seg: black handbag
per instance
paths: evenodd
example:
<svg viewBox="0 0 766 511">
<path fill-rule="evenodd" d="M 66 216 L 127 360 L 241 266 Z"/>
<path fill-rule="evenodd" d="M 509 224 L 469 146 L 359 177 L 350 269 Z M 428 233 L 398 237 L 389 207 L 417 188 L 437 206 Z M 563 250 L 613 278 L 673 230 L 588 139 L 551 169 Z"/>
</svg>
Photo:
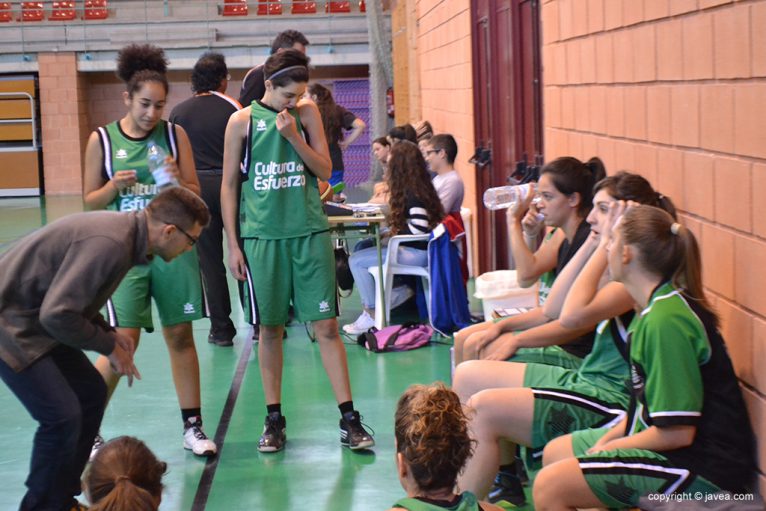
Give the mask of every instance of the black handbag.
<svg viewBox="0 0 766 511">
<path fill-rule="evenodd" d="M 338 287 L 341 291 L 350 293 L 353 289 L 354 279 L 350 269 L 348 258 L 349 257 L 345 247 L 336 247 L 334 250 L 336 265 L 336 279 Z"/>
</svg>

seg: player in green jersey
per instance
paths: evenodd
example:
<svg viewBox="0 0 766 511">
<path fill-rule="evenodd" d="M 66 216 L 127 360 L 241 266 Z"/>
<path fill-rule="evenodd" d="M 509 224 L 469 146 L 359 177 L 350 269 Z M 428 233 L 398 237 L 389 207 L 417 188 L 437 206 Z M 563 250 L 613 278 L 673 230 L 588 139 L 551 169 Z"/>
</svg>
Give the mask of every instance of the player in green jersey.
<svg viewBox="0 0 766 511">
<path fill-rule="evenodd" d="M 537 509 L 612 508 L 637 507 L 642 497 L 681 493 L 706 501 L 706 495 L 723 491 L 743 494 L 755 476 L 754 438 L 738 382 L 718 328 L 718 319 L 706 299 L 702 285 L 700 257 L 696 239 L 689 229 L 675 222 L 669 214 L 657 208 L 642 205 L 630 207 L 615 224 L 607 249 L 610 276 L 622 283 L 641 310 L 632 325 L 628 345 L 631 373 L 631 405 L 625 418 L 612 428 L 579 431 L 550 442 L 544 450 L 544 467 L 536 479 L 533 492 Z"/>
<path fill-rule="evenodd" d="M 629 401 L 627 382 L 629 375 L 626 353 L 627 328 L 633 315 L 634 301 L 621 283 L 608 281 L 606 254 L 607 234 L 614 216 L 610 216 L 610 205 L 622 199 L 662 206 L 674 215 L 675 209 L 669 199 L 656 192 L 644 178 L 636 174 L 621 172 L 597 182 L 594 188 L 593 207 L 587 218 L 591 228 L 591 235 L 560 273 L 543 308 L 552 325 L 562 329 L 598 326 L 593 348 L 576 370 L 545 364 L 476 360 L 461 364 L 456 371 L 454 388 L 476 411 L 473 420 L 478 444 L 476 453 L 469 463 L 462 479 L 467 488 L 483 494 L 499 460 L 500 470 L 488 494 L 490 501 L 506 500 L 520 504 L 520 484 L 514 482 L 510 464 L 513 451 L 496 439 L 517 442 L 522 446 L 523 459 L 531 477 L 541 465 L 543 447 L 552 439 L 575 430 L 617 423 L 624 415 Z M 518 335 L 545 329 L 544 325 Z"/>
<path fill-rule="evenodd" d="M 168 152 L 167 169 L 179 184 L 199 195 L 200 189 L 190 143 L 184 129 L 161 119 L 168 93 L 168 83 L 165 75 L 167 64 L 162 49 L 149 45 L 130 45 L 119 52 L 117 74 L 127 85 L 122 97 L 128 110 L 123 118 L 93 132 L 86 147 L 84 175 L 84 202 L 89 209 L 109 209 L 127 211 L 144 209 L 159 191 L 147 162 L 147 147 L 151 142 Z M 153 298 L 160 314 L 163 335 L 167 345 L 183 423 L 183 446 L 198 455 L 211 455 L 216 453 L 216 445 L 202 431 L 199 363 L 194 341 L 191 321 L 202 317 L 202 289 L 196 250 L 191 250 L 169 264 L 155 257 L 150 264 L 133 268 L 122 282 L 106 307 L 111 325 L 130 337 L 137 347 L 142 329 L 153 330 L 151 303 Z M 105 357 L 100 357 L 95 364 L 106 380 L 110 397 L 120 380 Z M 187 235 L 189 244 L 194 245 L 198 238 Z"/>
<path fill-rule="evenodd" d="M 412 511 L 501 511 L 500 507 L 484 502 L 479 504 L 477 498 L 471 492 L 455 493 L 457 475 L 462 469 L 473 450 L 472 441 L 469 435 L 469 422 L 457 395 L 442 384 L 438 383 L 431 385 L 412 385 L 400 397 L 395 415 L 396 464 L 400 482 L 408 496 L 397 501 L 389 511 L 407 510 Z"/>
<path fill-rule="evenodd" d="M 570 341 L 566 351 L 556 347 L 529 353 L 530 357 L 521 359 L 526 349 L 540 344 L 516 344 L 512 332 L 543 325 L 550 320 L 542 314 L 542 307 L 555 277 L 584 242 L 590 231 L 586 218 L 591 208 L 593 185 L 605 176 L 605 169 L 600 159 L 594 158 L 585 163 L 573 157 L 560 157 L 543 166 L 537 187 L 538 205 L 532 203 L 534 193 L 507 212 L 512 251 L 519 284 L 523 287 L 529 287 L 540 281 L 539 306 L 525 313 L 496 322 L 489 321 L 468 327 L 455 334 L 455 363 L 473 359 L 505 360 L 514 354 L 521 362 L 542 361 L 549 357 L 549 363 L 562 363 L 574 368 L 589 351 L 593 339 L 587 330 L 576 332 L 548 331 L 545 338 L 551 340 L 558 333 L 557 341 Z M 535 237 L 545 225 L 553 228 L 539 249 L 526 243 L 524 238 Z M 542 214 L 542 221 L 537 217 Z"/>
<path fill-rule="evenodd" d="M 341 412 L 340 427 L 341 443 L 353 449 L 364 449 L 375 445 L 372 436 L 365 430 L 353 405 L 345 349 L 338 332 L 336 299 L 335 266 L 327 219 L 321 207 L 317 179 L 328 180 L 331 174 L 331 162 L 319 111 L 312 101 L 303 99 L 309 77 L 307 56 L 298 51 L 289 49 L 271 56 L 264 65 L 266 91 L 263 97 L 231 116 L 225 135 L 224 170 L 221 193 L 222 213 L 229 251 L 229 268 L 236 279 L 246 282 L 246 319 L 253 324 L 260 324 L 260 340 L 258 354 L 267 410 L 266 422 L 257 448 L 263 453 L 282 450 L 286 440 L 286 422 L 281 410 L 281 393 L 283 360 L 282 337 L 291 299 L 299 321 L 312 321 L 323 363 Z M 238 231 L 243 239 L 244 254 L 237 242 Z"/>
</svg>

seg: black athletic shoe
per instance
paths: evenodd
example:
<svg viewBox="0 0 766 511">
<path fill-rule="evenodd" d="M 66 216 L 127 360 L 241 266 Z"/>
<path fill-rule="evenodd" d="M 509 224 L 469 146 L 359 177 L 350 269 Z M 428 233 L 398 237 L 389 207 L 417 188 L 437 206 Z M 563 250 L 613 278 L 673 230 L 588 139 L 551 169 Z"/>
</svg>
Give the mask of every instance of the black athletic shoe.
<svg viewBox="0 0 766 511">
<path fill-rule="evenodd" d="M 278 413 L 271 413 L 266 416 L 263 432 L 259 439 L 258 451 L 263 452 L 276 452 L 282 450 L 286 441 L 286 422 L 285 417 Z"/>
<path fill-rule="evenodd" d="M 492 486 L 488 494 L 487 499 L 490 503 L 497 504 L 498 502 L 505 501 L 516 506 L 521 506 L 527 501 L 524 492 L 523 487 L 519 478 L 516 474 L 501 471 L 497 473 Z"/>
<path fill-rule="evenodd" d="M 366 449 L 373 447 L 375 444 L 372 434 L 369 433 L 362 424 L 359 413 L 356 410 L 343 415 L 339 422 L 340 432 L 340 438 L 341 444 L 350 448 L 351 450 Z"/>
<path fill-rule="evenodd" d="M 208 336 L 208 342 L 215 345 L 224 347 L 228 347 L 233 346 L 233 339 L 236 333 L 220 332 L 215 332 L 211 330 Z"/>
</svg>

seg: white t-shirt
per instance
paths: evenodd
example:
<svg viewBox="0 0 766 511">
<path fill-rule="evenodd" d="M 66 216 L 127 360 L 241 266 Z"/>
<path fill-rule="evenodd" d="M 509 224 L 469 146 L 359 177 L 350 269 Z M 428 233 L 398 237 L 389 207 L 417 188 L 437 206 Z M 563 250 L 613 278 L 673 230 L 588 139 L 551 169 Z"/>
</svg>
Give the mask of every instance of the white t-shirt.
<svg viewBox="0 0 766 511">
<path fill-rule="evenodd" d="M 453 170 L 442 174 L 438 174 L 434 177 L 432 182 L 446 213 L 459 212 L 462 205 L 464 194 L 464 185 L 457 171 Z"/>
</svg>

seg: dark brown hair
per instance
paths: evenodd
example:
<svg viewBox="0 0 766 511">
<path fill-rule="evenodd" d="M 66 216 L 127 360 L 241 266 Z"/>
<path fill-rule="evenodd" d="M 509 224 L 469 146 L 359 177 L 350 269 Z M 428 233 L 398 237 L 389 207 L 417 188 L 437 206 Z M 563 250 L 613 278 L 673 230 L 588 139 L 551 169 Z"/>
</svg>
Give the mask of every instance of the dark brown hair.
<svg viewBox="0 0 766 511">
<path fill-rule="evenodd" d="M 549 174 L 554 185 L 558 191 L 568 196 L 578 192 L 580 199 L 577 213 L 582 217 L 586 217 L 592 207 L 593 189 L 595 183 L 606 177 L 606 171 L 603 163 L 598 157 L 594 157 L 584 163 L 573 157 L 566 156 L 558 158 L 544 165 L 540 175 Z"/>
<path fill-rule="evenodd" d="M 624 171 L 620 171 L 599 181 L 594 187 L 593 191 L 593 195 L 603 189 L 613 198 L 617 200 L 632 201 L 652 206 L 658 207 L 666 211 L 675 219 L 677 216 L 675 207 L 670 198 L 665 196 L 654 190 L 649 182 L 642 176 Z"/>
<path fill-rule="evenodd" d="M 395 436 L 397 444 L 397 452 L 401 453 L 406 461 L 420 490 L 453 489 L 458 475 L 473 452 L 473 442 L 469 436 L 468 419 L 456 394 L 440 383 L 429 385 L 412 385 L 400 397 L 395 415 Z"/>
<path fill-rule="evenodd" d="M 269 80 L 274 87 L 282 87 L 287 85 L 292 82 L 308 82 L 309 78 L 308 64 L 310 59 L 303 53 L 294 49 L 286 49 L 284 51 L 272 54 L 266 61 L 263 69 L 265 80 Z M 278 72 L 287 68 L 292 68 L 281 73 Z"/>
<path fill-rule="evenodd" d="M 149 204 L 146 208 L 149 212 L 151 217 L 160 221 L 177 225 L 184 229 L 189 229 L 196 223 L 204 227 L 210 223 L 210 213 L 204 201 L 192 191 L 179 186 L 174 186 L 161 191 Z"/>
<path fill-rule="evenodd" d="M 120 49 L 117 58 L 117 76 L 125 83 L 130 97 L 147 81 L 154 81 L 163 85 L 166 95 L 169 90 L 168 82 L 166 76 L 168 62 L 162 49 L 156 46 L 148 44 L 133 44 Z"/>
<path fill-rule="evenodd" d="M 96 511 L 157 511 L 163 487 L 161 480 L 167 468 L 166 464 L 158 460 L 148 447 L 141 441 L 133 437 L 122 436 L 108 442 L 97 452 L 84 478 L 84 485 L 92 504 L 89 510 Z"/>
<path fill-rule="evenodd" d="M 308 92 L 316 97 L 316 103 L 320 113 L 328 145 L 343 139 L 342 125 L 343 117 L 342 109 L 335 102 L 330 90 L 318 83 L 314 83 L 308 86 Z"/>
<path fill-rule="evenodd" d="M 622 236 L 622 243 L 635 247 L 638 252 L 638 262 L 643 268 L 666 281 L 671 281 L 674 286 L 682 290 L 684 296 L 697 302 L 711 317 L 718 327 L 718 319 L 712 307 L 707 300 L 702 286 L 701 259 L 696 238 L 688 228 L 677 223 L 667 212 L 655 207 L 640 205 L 625 212 L 618 227 Z"/>
<path fill-rule="evenodd" d="M 389 131 L 388 135 L 392 138 L 394 142 L 399 141 L 407 140 L 414 143 L 417 143 L 417 135 L 415 130 L 413 126 L 409 124 L 403 124 L 405 125 L 396 126 Z"/>
<path fill-rule="evenodd" d="M 444 217 L 444 210 L 440 200 L 434 188 L 424 159 L 417 145 L 408 141 L 402 141 L 392 145 L 388 161 L 388 181 L 390 189 L 390 209 L 389 222 L 393 235 L 406 229 L 407 221 L 407 198 L 418 198 L 423 204 L 428 216 L 429 228 L 433 229 Z"/>
<path fill-rule="evenodd" d="M 428 139 L 428 145 L 434 150 L 444 150 L 447 157 L 447 160 L 450 165 L 454 164 L 458 150 L 457 144 L 453 136 L 449 134 L 437 134 Z"/>
</svg>

